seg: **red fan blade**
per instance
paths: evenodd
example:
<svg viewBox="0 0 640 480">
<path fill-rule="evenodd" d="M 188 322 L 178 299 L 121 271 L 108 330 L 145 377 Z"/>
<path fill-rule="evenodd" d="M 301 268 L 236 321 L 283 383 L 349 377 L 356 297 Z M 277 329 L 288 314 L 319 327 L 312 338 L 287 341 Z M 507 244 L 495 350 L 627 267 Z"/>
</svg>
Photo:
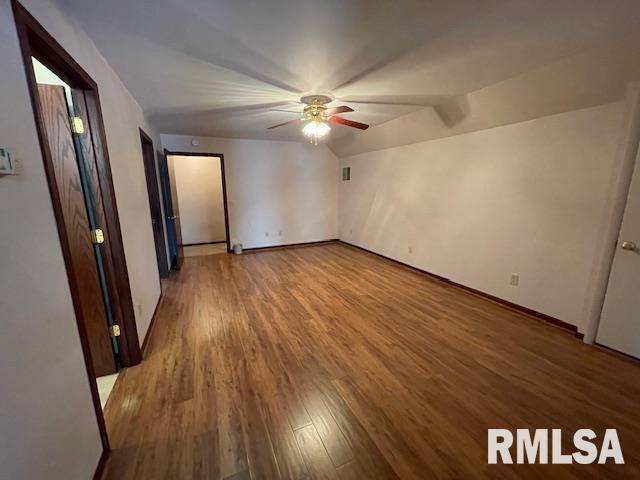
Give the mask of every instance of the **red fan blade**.
<svg viewBox="0 0 640 480">
<path fill-rule="evenodd" d="M 359 129 L 364 130 L 368 129 L 369 125 L 363 123 L 352 121 L 335 115 L 330 117 L 330 121 L 333 123 L 339 124 Z"/>
<path fill-rule="evenodd" d="M 302 121 L 300 118 L 296 119 L 279 124 L 269 127 L 267 128 L 269 129 L 273 129 L 290 124 L 298 123 Z"/>
<path fill-rule="evenodd" d="M 337 107 L 329 108 L 324 112 L 329 116 L 337 114 L 351 112 L 355 111 L 353 109 L 347 106 L 341 106 Z"/>
</svg>

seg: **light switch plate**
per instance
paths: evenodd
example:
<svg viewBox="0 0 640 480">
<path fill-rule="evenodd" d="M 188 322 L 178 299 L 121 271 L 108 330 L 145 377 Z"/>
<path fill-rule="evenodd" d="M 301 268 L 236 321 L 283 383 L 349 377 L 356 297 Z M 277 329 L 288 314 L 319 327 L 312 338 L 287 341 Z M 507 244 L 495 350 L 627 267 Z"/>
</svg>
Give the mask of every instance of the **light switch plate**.
<svg viewBox="0 0 640 480">
<path fill-rule="evenodd" d="M 0 147 L 0 175 L 13 175 L 16 173 L 15 169 L 15 165 L 11 158 L 9 151 L 4 147 Z"/>
</svg>

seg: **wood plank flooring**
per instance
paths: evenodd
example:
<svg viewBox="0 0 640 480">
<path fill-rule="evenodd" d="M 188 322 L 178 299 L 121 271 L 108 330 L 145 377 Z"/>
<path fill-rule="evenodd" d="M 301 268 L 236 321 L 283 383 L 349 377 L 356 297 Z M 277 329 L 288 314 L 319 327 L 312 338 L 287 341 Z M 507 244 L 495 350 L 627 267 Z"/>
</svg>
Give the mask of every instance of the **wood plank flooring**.
<svg viewBox="0 0 640 480">
<path fill-rule="evenodd" d="M 309 479 L 552 478 L 588 479 L 640 477 L 640 364 L 582 343 L 564 331 L 457 288 L 429 278 L 372 255 L 339 243 L 320 246 L 249 253 L 241 256 L 223 255 L 186 258 L 183 269 L 168 281 L 144 362 L 120 375 L 106 408 L 106 420 L 113 449 L 105 477 L 109 479 Z M 577 428 L 593 428 L 601 436 L 605 428 L 618 428 L 626 465 L 486 465 L 487 428 L 563 428 L 565 449 Z"/>
</svg>

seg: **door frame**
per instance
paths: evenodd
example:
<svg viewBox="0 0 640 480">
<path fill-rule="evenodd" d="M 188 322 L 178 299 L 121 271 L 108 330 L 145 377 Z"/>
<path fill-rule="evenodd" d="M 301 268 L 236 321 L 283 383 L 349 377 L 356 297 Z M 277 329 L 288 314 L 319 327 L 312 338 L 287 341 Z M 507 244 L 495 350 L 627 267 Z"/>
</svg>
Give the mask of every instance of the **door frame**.
<svg viewBox="0 0 640 480">
<path fill-rule="evenodd" d="M 167 159 L 163 152 L 158 158 L 158 174 L 161 186 L 161 191 L 163 203 L 164 220 L 168 259 L 168 270 L 174 270 L 174 261 L 177 266 L 178 258 L 177 233 L 173 222 L 174 210 L 171 188 L 171 181 L 169 177 L 169 172 Z"/>
<path fill-rule="evenodd" d="M 227 190 L 225 172 L 225 165 L 224 154 L 220 153 L 204 153 L 194 152 L 172 151 L 165 149 L 164 152 L 165 156 L 171 155 L 172 156 L 217 157 L 220 159 L 221 176 L 222 183 L 223 203 L 225 223 L 226 243 L 227 253 L 231 253 L 231 247 L 229 229 L 229 217 L 228 213 Z"/>
<path fill-rule="evenodd" d="M 161 244 L 159 249 L 157 244 L 155 230 L 154 231 L 154 241 L 159 274 L 160 278 L 166 278 L 169 273 L 168 259 L 166 242 L 163 210 L 160 189 L 158 185 L 158 172 L 155 149 L 152 138 L 140 127 L 139 132 L 141 143 L 143 164 L 149 200 L 150 214 L 152 218 L 154 210 L 157 210 L 158 218 L 157 220 L 160 224 Z M 148 163 L 144 149 L 146 144 L 150 145 L 151 153 L 150 166 Z"/>
<path fill-rule="evenodd" d="M 45 124 L 40 106 L 36 80 L 31 58 L 35 57 L 72 87 L 84 90 L 87 98 L 97 113 L 95 121 L 95 134 L 101 143 L 102 155 L 96 158 L 96 162 L 105 218 L 105 226 L 110 239 L 108 243 L 113 261 L 113 282 L 108 286 L 113 309 L 118 311 L 121 327 L 121 335 L 117 337 L 123 366 L 132 366 L 141 362 L 142 356 L 136 327 L 134 310 L 111 171 L 99 94 L 97 85 L 87 73 L 25 8 L 16 0 L 11 0 L 12 8 L 17 31 L 36 128 L 60 243 L 66 270 L 90 389 L 103 447 L 103 453 L 97 469 L 103 468 L 110 449 L 104 418 L 97 389 L 96 378 L 91 360 L 89 343 L 78 295 L 80 287 L 70 273 L 72 268 L 69 241 L 65 230 L 62 204 L 58 192 L 52 156 L 47 140 Z"/>
</svg>

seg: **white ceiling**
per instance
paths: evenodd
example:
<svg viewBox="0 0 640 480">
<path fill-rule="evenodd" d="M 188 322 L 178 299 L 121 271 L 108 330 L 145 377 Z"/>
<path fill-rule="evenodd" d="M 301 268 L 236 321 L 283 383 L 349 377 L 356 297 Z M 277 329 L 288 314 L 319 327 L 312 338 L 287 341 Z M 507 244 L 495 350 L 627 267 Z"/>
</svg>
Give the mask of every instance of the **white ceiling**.
<svg viewBox="0 0 640 480">
<path fill-rule="evenodd" d="M 640 22 L 640 2 L 633 0 L 322 0 L 59 0 L 76 16 L 161 133 L 303 141 L 298 125 L 268 131 L 266 127 L 295 118 L 296 114 L 273 110 L 301 110 L 296 101 L 303 92 L 330 92 L 338 99 L 334 104 L 346 104 L 357 110 L 343 116 L 373 125 L 512 78 L 585 51 L 618 44 L 628 48 Z M 335 125 L 330 136 L 334 141 L 352 129 Z M 378 105 L 377 101 L 414 105 Z"/>
</svg>

